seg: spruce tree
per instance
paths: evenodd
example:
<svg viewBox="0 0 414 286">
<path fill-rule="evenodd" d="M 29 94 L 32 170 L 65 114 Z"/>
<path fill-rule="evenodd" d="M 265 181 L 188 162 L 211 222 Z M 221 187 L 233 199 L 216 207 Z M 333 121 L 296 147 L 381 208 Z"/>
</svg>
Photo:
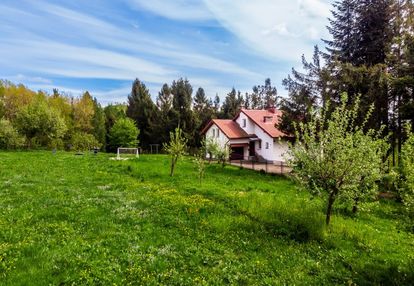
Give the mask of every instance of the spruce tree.
<svg viewBox="0 0 414 286">
<path fill-rule="evenodd" d="M 190 82 L 186 79 L 181 78 L 171 84 L 171 92 L 173 96 L 173 109 L 174 115 L 173 122 L 175 127 L 179 126 L 182 130 L 186 138 L 189 138 L 189 146 L 196 146 L 195 133 L 196 132 L 195 125 L 195 117 L 192 108 L 192 94 L 193 90 Z"/>
<path fill-rule="evenodd" d="M 195 138 L 195 142 L 197 146 L 201 146 L 202 136 L 200 135 L 201 131 L 209 121 L 213 118 L 214 112 L 213 104 L 211 100 L 206 97 L 204 89 L 200 87 L 195 94 L 193 108 L 195 116 L 196 124 L 196 129 Z"/>
<path fill-rule="evenodd" d="M 283 98 L 281 101 L 280 108 L 283 112 L 282 118 L 277 127 L 288 134 L 293 134 L 294 130 L 294 122 L 308 122 L 311 117 L 311 111 L 316 109 L 320 105 L 325 106 L 325 103 L 328 99 L 327 86 L 330 81 L 328 78 L 329 76 L 326 69 L 321 67 L 320 62 L 320 52 L 317 46 L 315 46 L 314 51 L 313 62 L 308 62 L 303 55 L 302 58 L 302 63 L 304 72 L 300 72 L 292 68 L 292 74 L 281 82 L 288 92 L 288 98 Z"/>
<path fill-rule="evenodd" d="M 232 89 L 227 95 L 222 106 L 222 112 L 221 117 L 225 119 L 231 119 L 235 117 L 237 113 L 243 105 L 243 98 L 239 90 L 237 93 L 234 87 Z"/>
<path fill-rule="evenodd" d="M 267 78 L 264 85 L 260 85 L 256 86 L 253 87 L 253 92 L 252 97 L 254 96 L 255 97 L 254 102 L 254 107 L 252 106 L 253 109 L 264 109 L 272 107 L 276 107 L 277 103 L 277 91 L 276 87 L 272 86 L 270 78 Z"/>
<path fill-rule="evenodd" d="M 391 22 L 391 9 L 393 0 L 359 0 L 357 8 L 356 23 L 355 31 L 358 39 L 355 54 L 355 60 L 357 65 L 363 65 L 372 66 L 385 63 L 386 56 L 390 49 L 392 35 Z"/>
<path fill-rule="evenodd" d="M 332 37 L 332 40 L 323 40 L 327 45 L 327 51 L 326 58 L 330 61 L 336 61 L 352 63 L 356 63 L 355 56 L 355 51 L 358 39 L 357 40 L 356 23 L 356 8 L 358 4 L 358 0 L 344 0 L 342 1 L 337 1 L 333 4 L 332 17 L 328 19 L 330 24 L 327 28 Z"/>
<path fill-rule="evenodd" d="M 127 116 L 134 120 L 140 132 L 139 136 L 141 147 L 148 148 L 149 144 L 151 144 L 153 140 L 151 125 L 152 121 L 155 120 L 156 111 L 156 107 L 151 98 L 149 91 L 146 87 L 145 84 L 138 79 L 133 82 L 131 93 L 128 97 L 128 103 L 126 112 Z"/>
</svg>

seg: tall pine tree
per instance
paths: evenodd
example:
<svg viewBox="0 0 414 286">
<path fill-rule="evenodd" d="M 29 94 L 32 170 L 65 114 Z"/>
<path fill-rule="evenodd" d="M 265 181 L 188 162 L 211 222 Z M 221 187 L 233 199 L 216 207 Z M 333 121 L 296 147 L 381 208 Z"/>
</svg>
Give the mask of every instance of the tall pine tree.
<svg viewBox="0 0 414 286">
<path fill-rule="evenodd" d="M 195 134 L 196 130 L 195 125 L 195 117 L 192 108 L 192 94 L 193 90 L 190 82 L 186 79 L 181 78 L 172 82 L 171 88 L 171 92 L 173 96 L 173 105 L 174 119 L 173 121 L 175 126 L 179 126 L 184 133 L 185 137 L 189 140 L 188 143 L 191 147 L 196 145 Z"/>
<path fill-rule="evenodd" d="M 136 124 L 140 131 L 139 139 L 140 141 L 140 145 L 145 148 L 148 148 L 149 144 L 152 144 L 153 140 L 153 131 L 151 128 L 151 124 L 153 120 L 155 120 L 156 111 L 156 107 L 151 98 L 149 91 L 146 87 L 145 84 L 138 79 L 133 82 L 131 93 L 128 97 L 128 103 L 126 112 L 127 116 L 134 120 Z"/>
</svg>

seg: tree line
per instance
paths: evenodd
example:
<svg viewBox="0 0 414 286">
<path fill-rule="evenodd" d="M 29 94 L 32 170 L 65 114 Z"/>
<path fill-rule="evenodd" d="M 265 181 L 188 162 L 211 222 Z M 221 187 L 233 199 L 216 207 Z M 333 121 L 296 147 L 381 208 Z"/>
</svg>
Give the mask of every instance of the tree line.
<svg viewBox="0 0 414 286">
<path fill-rule="evenodd" d="M 169 140 L 170 132 L 179 126 L 182 131 L 184 136 L 188 139 L 188 145 L 193 148 L 201 146 L 201 137 L 200 133 L 203 127 L 213 118 L 230 119 L 234 117 L 242 107 L 254 109 L 261 109 L 266 107 L 275 106 L 277 102 L 277 90 L 271 83 L 271 79 L 266 79 L 264 85 L 260 85 L 254 86 L 251 93 L 242 94 L 233 87 L 221 103 L 218 94 L 213 100 L 207 97 L 203 88 L 199 86 L 193 97 L 193 88 L 188 79 L 181 78 L 174 81 L 169 85 L 165 83 L 158 93 L 155 102 L 151 99 L 150 93 L 143 82 L 138 79 L 134 81 L 131 92 L 128 98 L 126 114 L 135 121 L 141 132 L 140 142 L 142 147 L 147 148 L 149 144 L 162 144 Z"/>
<path fill-rule="evenodd" d="M 193 87 L 187 79 L 180 78 L 169 85 L 164 83 L 154 102 L 146 85 L 138 79 L 134 81 L 126 104 L 111 104 L 104 107 L 87 91 L 79 97 L 75 97 L 55 89 L 51 95 L 43 91 L 34 92 L 21 84 L 15 84 L 6 80 L 0 80 L 0 149 L 37 148 L 86 150 L 98 147 L 106 151 L 115 151 L 117 147 L 133 147 L 138 145 L 142 148 L 149 149 L 149 144 L 157 144 L 161 145 L 169 141 L 170 134 L 178 125 L 188 140 L 188 146 L 195 149 L 201 146 L 201 139 L 200 130 L 213 118 L 233 118 L 242 107 L 259 109 L 270 106 L 274 106 L 277 102 L 277 90 L 272 85 L 270 79 L 266 79 L 264 85 L 254 86 L 251 93 L 242 94 L 234 88 L 227 94 L 222 104 L 217 94 L 213 100 L 207 97 L 203 88 L 199 87 L 193 96 Z M 131 134 L 136 134 L 135 139 L 131 138 Z M 128 130 L 123 133 L 122 129 Z"/>
</svg>

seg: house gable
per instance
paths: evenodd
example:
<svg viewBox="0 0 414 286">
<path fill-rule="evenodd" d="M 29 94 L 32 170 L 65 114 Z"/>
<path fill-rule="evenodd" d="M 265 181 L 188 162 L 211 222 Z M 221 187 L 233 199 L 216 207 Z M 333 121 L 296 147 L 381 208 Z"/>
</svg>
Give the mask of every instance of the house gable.
<svg viewBox="0 0 414 286">
<path fill-rule="evenodd" d="M 243 126 L 245 117 L 247 117 L 251 123 L 251 124 L 247 124 L 246 129 L 247 133 L 253 132 L 254 133 L 256 129 L 254 129 L 250 126 L 253 124 L 261 129 L 271 137 L 274 138 L 287 137 L 287 135 L 275 127 L 275 126 L 279 121 L 282 114 L 281 111 L 277 110 L 269 111 L 271 110 L 251 110 L 241 109 L 240 111 L 233 120 L 238 122 L 240 126 Z"/>
</svg>

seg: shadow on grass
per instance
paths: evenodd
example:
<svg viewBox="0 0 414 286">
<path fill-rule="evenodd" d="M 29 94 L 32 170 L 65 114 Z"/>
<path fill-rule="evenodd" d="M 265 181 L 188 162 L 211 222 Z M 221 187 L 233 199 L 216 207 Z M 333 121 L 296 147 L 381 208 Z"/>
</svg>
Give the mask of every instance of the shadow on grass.
<svg viewBox="0 0 414 286">
<path fill-rule="evenodd" d="M 242 194 L 239 200 L 237 209 L 239 213 L 246 216 L 252 221 L 265 227 L 268 232 L 274 235 L 283 236 L 301 243 L 308 242 L 312 240 L 322 241 L 325 236 L 325 227 L 323 214 L 318 211 L 319 207 L 309 200 L 298 199 L 297 201 L 293 201 L 287 202 L 283 200 L 278 200 L 276 196 L 265 196 L 259 192 L 251 192 L 246 194 Z"/>
<path fill-rule="evenodd" d="M 333 272 L 329 275 L 329 280 L 334 281 L 339 284 L 358 285 L 413 285 L 414 279 L 414 263 L 413 259 L 408 265 L 401 265 L 394 261 L 391 262 L 387 261 L 379 261 L 367 263 L 363 263 L 362 260 L 354 263 L 346 263 L 345 268 L 352 272 L 351 278 L 340 271 Z"/>
</svg>

